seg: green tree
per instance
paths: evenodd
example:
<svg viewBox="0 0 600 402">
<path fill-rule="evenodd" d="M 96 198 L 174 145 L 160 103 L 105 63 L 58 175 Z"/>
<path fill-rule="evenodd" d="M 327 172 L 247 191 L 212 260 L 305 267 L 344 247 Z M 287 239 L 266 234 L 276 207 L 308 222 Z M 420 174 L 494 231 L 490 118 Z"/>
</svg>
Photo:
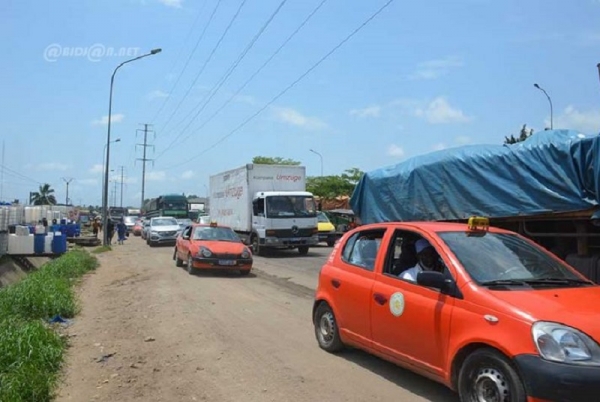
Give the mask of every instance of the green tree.
<svg viewBox="0 0 600 402">
<path fill-rule="evenodd" d="M 252 164 L 257 164 L 280 165 L 286 165 L 297 166 L 301 164 L 301 162 L 293 160 L 293 159 L 278 157 L 256 156 L 252 160 Z"/>
<path fill-rule="evenodd" d="M 530 128 L 528 131 L 526 124 L 524 124 L 521 129 L 519 136 L 517 137 L 511 134 L 510 137 L 505 137 L 505 139 L 504 143 L 507 144 L 513 144 L 524 141 L 532 135 L 534 130 Z"/>
<path fill-rule="evenodd" d="M 33 193 L 31 198 L 34 205 L 56 205 L 56 199 L 53 194 L 55 190 L 50 187 L 50 184 L 46 183 L 39 187 L 39 191 Z"/>
<path fill-rule="evenodd" d="M 307 179 L 307 190 L 317 196 L 324 198 L 333 198 L 341 196 L 350 196 L 354 190 L 356 185 L 364 173 L 359 168 L 352 168 L 344 171 L 341 175 L 309 177 Z"/>
</svg>

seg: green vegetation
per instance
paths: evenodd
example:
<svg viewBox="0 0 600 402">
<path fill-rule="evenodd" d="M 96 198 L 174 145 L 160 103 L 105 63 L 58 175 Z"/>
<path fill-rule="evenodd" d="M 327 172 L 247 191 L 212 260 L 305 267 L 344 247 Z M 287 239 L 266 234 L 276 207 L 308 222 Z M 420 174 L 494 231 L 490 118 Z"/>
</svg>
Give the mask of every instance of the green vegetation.
<svg viewBox="0 0 600 402">
<path fill-rule="evenodd" d="M 87 272 L 96 268 L 98 260 L 85 251 L 74 250 L 57 259 L 46 264 L 39 270 L 32 273 L 23 280 L 0 291 L 0 401 L 6 402 L 29 401 L 50 401 L 57 381 L 66 343 L 44 320 L 59 315 L 64 318 L 72 318 L 78 310 L 74 292 L 72 288 L 73 282 Z"/>
<path fill-rule="evenodd" d="M 93 252 L 91 253 L 98 254 L 105 252 L 110 251 L 113 249 L 109 246 L 103 246 L 105 245 L 98 247 L 91 251 Z"/>
</svg>

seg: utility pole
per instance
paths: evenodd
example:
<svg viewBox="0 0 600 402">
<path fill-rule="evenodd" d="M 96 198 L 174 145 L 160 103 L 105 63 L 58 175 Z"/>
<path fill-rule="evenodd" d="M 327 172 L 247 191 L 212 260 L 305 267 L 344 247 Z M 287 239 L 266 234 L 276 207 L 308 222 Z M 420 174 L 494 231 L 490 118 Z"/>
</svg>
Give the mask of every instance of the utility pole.
<svg viewBox="0 0 600 402">
<path fill-rule="evenodd" d="M 5 142 L 3 139 L 2 146 L 2 165 L 0 173 L 1 177 L 0 178 L 0 201 L 4 200 L 3 199 L 3 192 L 4 176 L 5 156 Z"/>
<path fill-rule="evenodd" d="M 65 205 L 68 206 L 69 200 L 69 186 L 70 182 L 74 179 L 70 178 L 66 178 L 62 177 L 63 181 L 65 181 L 66 185 L 66 194 Z"/>
<path fill-rule="evenodd" d="M 117 189 L 117 185 L 118 183 L 116 179 L 114 182 L 113 196 L 113 200 L 112 205 L 116 207 L 116 201 Z"/>
<path fill-rule="evenodd" d="M 123 192 L 124 174 L 124 166 L 120 166 L 121 170 L 121 183 L 120 196 L 120 206 L 122 209 L 123 205 Z"/>
<path fill-rule="evenodd" d="M 147 128 L 152 125 L 148 124 L 144 124 L 144 130 L 140 129 L 136 130 L 136 133 L 142 131 L 144 132 L 144 140 L 143 144 L 136 144 L 136 146 L 143 146 L 143 157 L 136 159 L 142 161 L 142 179 L 141 200 L 140 207 L 143 208 L 145 193 L 145 174 L 146 164 L 148 161 L 152 161 L 154 163 L 153 159 L 146 159 L 146 151 L 147 147 L 155 147 L 147 143 L 147 136 L 149 132 L 153 133 L 155 132 Z"/>
</svg>

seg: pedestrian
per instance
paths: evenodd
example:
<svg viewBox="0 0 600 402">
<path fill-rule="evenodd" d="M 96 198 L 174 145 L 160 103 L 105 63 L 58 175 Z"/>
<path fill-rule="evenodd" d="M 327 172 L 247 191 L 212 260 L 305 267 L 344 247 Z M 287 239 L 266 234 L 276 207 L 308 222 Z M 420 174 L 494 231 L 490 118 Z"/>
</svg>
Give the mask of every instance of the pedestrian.
<svg viewBox="0 0 600 402">
<path fill-rule="evenodd" d="M 112 245 L 112 239 L 114 235 L 115 228 L 114 221 L 113 223 L 112 219 L 108 219 L 106 230 L 107 230 L 108 240 L 109 245 Z"/>
<path fill-rule="evenodd" d="M 93 234 L 95 238 L 98 238 L 99 228 L 100 230 L 100 224 L 99 219 L 95 219 L 92 224 Z"/>
<path fill-rule="evenodd" d="M 123 218 L 121 218 L 117 225 L 118 243 L 119 244 L 124 244 L 127 228 L 124 222 Z"/>
</svg>

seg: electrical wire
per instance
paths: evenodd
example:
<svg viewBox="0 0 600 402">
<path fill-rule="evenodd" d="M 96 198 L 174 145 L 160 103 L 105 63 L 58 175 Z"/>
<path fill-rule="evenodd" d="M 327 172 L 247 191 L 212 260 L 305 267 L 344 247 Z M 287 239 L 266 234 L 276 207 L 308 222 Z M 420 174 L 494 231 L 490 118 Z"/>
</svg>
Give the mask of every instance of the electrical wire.
<svg viewBox="0 0 600 402">
<path fill-rule="evenodd" d="M 184 128 L 160 154 L 155 158 L 157 159 L 170 149 L 191 125 L 230 76 L 261 36 L 288 0 L 282 0 L 278 6 L 247 45 L 242 52 L 227 70 L 225 73 L 210 90 L 208 94 L 200 101 L 182 121 L 187 119 L 194 111 L 199 105 L 200 108 Z"/>
<path fill-rule="evenodd" d="M 241 93 L 242 90 L 259 74 L 292 39 L 328 0 L 322 0 L 303 21 L 284 41 L 271 55 L 235 92 L 232 96 L 221 105 L 206 121 L 181 141 L 181 143 L 185 142 L 196 131 L 200 130 L 207 124 Z M 166 149 L 154 159 L 156 159 L 166 152 Z"/>
<path fill-rule="evenodd" d="M 182 166 L 192 161 L 197 159 L 207 152 L 214 148 L 221 143 L 234 134 L 265 110 L 278 99 L 286 93 L 309 74 L 330 56 L 341 47 L 357 33 L 361 30 L 371 21 L 393 2 L 395 0 L 389 0 L 366 20 L 354 30 L 332 49 L 289 85 L 274 97 L 256 112 L 250 116 L 227 134 L 223 136 L 215 143 L 197 154 L 193 157 L 179 164 L 174 165 L 163 170 L 168 170 Z"/>
<path fill-rule="evenodd" d="M 206 60 L 192 83 L 189 87 L 184 96 L 173 111 L 166 123 L 164 124 L 159 132 L 162 132 L 168 124 L 179 109 L 179 108 L 194 87 L 198 79 L 203 72 L 207 65 L 210 61 L 234 22 L 237 18 L 242 8 L 247 1 L 248 0 L 242 0 L 242 1 L 236 12 L 230 21 L 228 25 Z M 219 0 L 219 5 L 222 0 Z"/>
</svg>

